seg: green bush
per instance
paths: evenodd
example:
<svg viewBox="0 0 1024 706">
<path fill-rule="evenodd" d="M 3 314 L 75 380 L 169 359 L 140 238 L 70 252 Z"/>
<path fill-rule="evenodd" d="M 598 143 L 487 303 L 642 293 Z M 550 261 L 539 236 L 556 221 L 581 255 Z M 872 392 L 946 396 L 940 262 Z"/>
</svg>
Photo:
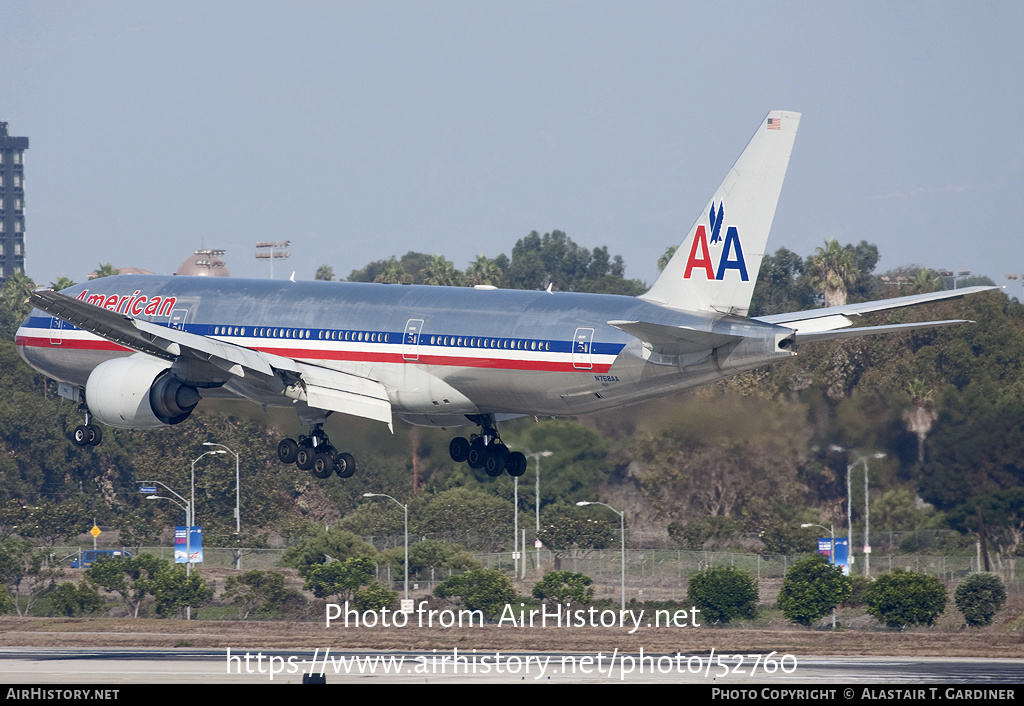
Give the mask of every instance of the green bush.
<svg viewBox="0 0 1024 706">
<path fill-rule="evenodd" d="M 777 602 L 785 617 L 791 621 L 805 626 L 825 616 L 852 594 L 852 583 L 849 577 L 844 576 L 841 568 L 830 564 L 827 558 L 820 554 L 795 563 L 786 574 Z"/>
<path fill-rule="evenodd" d="M 736 618 L 751 618 L 755 616 L 758 593 L 757 582 L 748 574 L 732 567 L 722 567 L 703 570 L 693 575 L 690 580 L 687 595 L 688 600 L 700 610 L 707 621 L 726 623 Z"/>
<path fill-rule="evenodd" d="M 935 577 L 925 574 L 899 569 L 895 569 L 890 573 L 879 576 L 865 592 L 864 600 L 870 614 L 886 625 L 895 628 L 916 625 L 932 625 L 937 617 L 943 613 L 946 603 L 947 593 L 943 584 Z"/>
<path fill-rule="evenodd" d="M 1006 590 L 1001 580 L 996 574 L 988 573 L 973 573 L 957 585 L 954 594 L 955 603 L 969 625 L 973 627 L 980 627 L 990 624 L 993 618 L 1006 601 Z"/>
<path fill-rule="evenodd" d="M 459 598 L 465 606 L 472 610 L 480 610 L 485 617 L 492 618 L 500 615 L 506 605 L 516 600 L 517 596 L 510 579 L 501 571 L 490 569 L 477 569 L 450 577 L 436 587 L 434 594 L 440 598 Z"/>
<path fill-rule="evenodd" d="M 532 592 L 533 597 L 555 603 L 573 602 L 586 604 L 592 600 L 594 593 L 592 585 L 592 579 L 584 574 L 567 571 L 553 571 L 545 574 L 541 581 L 534 585 Z"/>
<path fill-rule="evenodd" d="M 379 611 L 384 608 L 392 608 L 398 599 L 399 593 L 391 590 L 386 585 L 376 580 L 372 580 L 363 588 L 356 590 L 353 594 L 353 604 L 357 611 Z"/>
</svg>

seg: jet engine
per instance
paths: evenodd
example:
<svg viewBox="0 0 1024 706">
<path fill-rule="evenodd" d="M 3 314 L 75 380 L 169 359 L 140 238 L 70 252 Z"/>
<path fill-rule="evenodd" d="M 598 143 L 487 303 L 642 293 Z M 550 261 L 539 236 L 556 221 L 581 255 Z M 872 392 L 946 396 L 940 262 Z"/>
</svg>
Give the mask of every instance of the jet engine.
<svg viewBox="0 0 1024 706">
<path fill-rule="evenodd" d="M 97 366 L 90 374 L 86 384 L 86 399 L 89 410 L 96 419 L 109 426 L 132 429 L 155 428 L 169 424 L 177 424 L 187 419 L 201 398 L 195 386 L 178 379 L 170 369 L 171 363 L 141 354 L 128 357 L 109 360 Z"/>
</svg>

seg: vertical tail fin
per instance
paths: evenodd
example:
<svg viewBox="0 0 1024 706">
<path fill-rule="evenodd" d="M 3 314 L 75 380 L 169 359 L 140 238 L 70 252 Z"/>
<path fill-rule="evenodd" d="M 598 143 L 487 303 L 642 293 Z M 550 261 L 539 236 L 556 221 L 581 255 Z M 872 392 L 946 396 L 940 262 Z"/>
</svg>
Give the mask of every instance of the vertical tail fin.
<svg viewBox="0 0 1024 706">
<path fill-rule="evenodd" d="M 745 316 L 748 310 L 799 123 L 800 113 L 772 110 L 761 123 L 754 135 L 653 286 L 641 298 L 656 304 L 689 311 L 713 311 Z"/>
</svg>

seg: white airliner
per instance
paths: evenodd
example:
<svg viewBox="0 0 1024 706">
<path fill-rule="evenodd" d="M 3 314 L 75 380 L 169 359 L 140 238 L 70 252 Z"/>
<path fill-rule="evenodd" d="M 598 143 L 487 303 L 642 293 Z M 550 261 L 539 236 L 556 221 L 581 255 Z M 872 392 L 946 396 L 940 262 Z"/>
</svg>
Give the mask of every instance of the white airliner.
<svg viewBox="0 0 1024 706">
<path fill-rule="evenodd" d="M 969 294 L 989 288 L 977 287 L 779 315 L 746 318 L 800 119 L 799 113 L 775 111 L 766 116 L 654 285 L 641 297 L 554 292 L 327 282 L 304 282 L 127 275 L 98 279 L 58 292 L 40 289 L 30 296 L 35 309 L 16 334 L 20 354 L 33 368 L 61 382 L 61 395 L 80 401 L 86 420 L 73 433 L 77 445 L 98 444 L 102 433 L 92 420 L 120 428 L 150 428 L 185 421 L 202 397 L 244 398 L 260 405 L 294 406 L 310 434 L 279 442 L 278 457 L 320 477 L 348 477 L 356 470 L 353 456 L 335 449 L 322 429 L 327 415 L 336 412 L 392 423 L 393 413 L 414 424 L 441 426 L 479 425 L 481 433 L 451 441 L 451 457 L 492 474 L 522 475 L 527 463 L 522 453 L 509 451 L 498 436 L 498 420 L 521 415 L 574 415 L 621 406 L 707 383 L 794 355 L 802 342 L 953 324 L 962 320 L 852 328 L 851 316 Z"/>
</svg>

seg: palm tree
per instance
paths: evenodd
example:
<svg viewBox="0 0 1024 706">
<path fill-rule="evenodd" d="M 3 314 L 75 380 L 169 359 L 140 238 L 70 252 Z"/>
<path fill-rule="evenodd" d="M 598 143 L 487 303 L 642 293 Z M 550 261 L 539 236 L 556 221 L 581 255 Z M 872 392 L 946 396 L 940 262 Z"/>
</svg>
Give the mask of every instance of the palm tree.
<svg viewBox="0 0 1024 706">
<path fill-rule="evenodd" d="M 446 259 L 441 255 L 435 254 L 420 272 L 423 284 L 438 286 L 462 286 L 464 277 L 460 271 L 455 268 L 454 264 Z"/>
<path fill-rule="evenodd" d="M 119 269 L 114 267 L 108 262 L 100 264 L 98 269 L 88 275 L 90 280 L 117 275 L 119 274 Z"/>
<path fill-rule="evenodd" d="M 915 378 L 908 384 L 908 389 L 911 405 L 909 409 L 905 410 L 903 416 L 907 424 L 907 428 L 918 437 L 918 463 L 924 463 L 924 443 L 927 435 L 938 416 L 932 396 L 933 392 L 921 379 Z"/>
<path fill-rule="evenodd" d="M 60 291 L 66 289 L 75 285 L 76 283 L 69 278 L 63 275 L 62 275 L 55 281 L 50 283 L 50 287 L 56 291 Z"/>
<path fill-rule="evenodd" d="M 376 283 L 401 284 L 411 284 L 413 281 L 413 277 L 407 273 L 402 264 L 392 257 L 373 281 Z"/>
<path fill-rule="evenodd" d="M 913 293 L 928 293 L 942 290 L 944 287 L 942 280 L 934 271 L 926 268 L 921 268 L 910 282 L 910 291 Z"/>
<path fill-rule="evenodd" d="M 827 241 L 824 247 L 817 248 L 815 254 L 808 259 L 809 284 L 817 291 L 822 293 L 826 307 L 841 306 L 847 304 L 847 286 L 856 282 L 859 272 L 854 261 L 852 249 L 848 246 L 841 246 L 834 238 Z"/>
<path fill-rule="evenodd" d="M 328 265 L 324 264 L 319 266 L 315 274 L 315 280 L 326 281 L 334 281 L 334 277 L 333 268 Z"/>
<path fill-rule="evenodd" d="M 502 285 L 503 273 L 500 267 L 495 260 L 488 258 L 481 253 L 477 257 L 470 265 L 465 274 L 468 280 L 467 286 L 488 285 L 498 287 Z"/>
</svg>

